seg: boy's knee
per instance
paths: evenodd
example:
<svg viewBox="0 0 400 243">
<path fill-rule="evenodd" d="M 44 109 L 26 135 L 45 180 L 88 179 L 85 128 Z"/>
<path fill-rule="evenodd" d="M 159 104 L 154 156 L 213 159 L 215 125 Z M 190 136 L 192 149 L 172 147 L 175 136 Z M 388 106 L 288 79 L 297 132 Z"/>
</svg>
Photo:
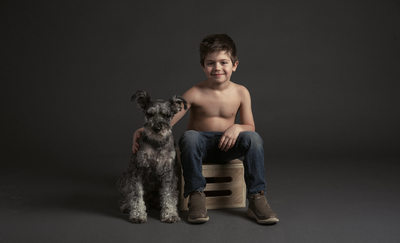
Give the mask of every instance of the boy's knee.
<svg viewBox="0 0 400 243">
<path fill-rule="evenodd" d="M 263 146 L 263 141 L 260 135 L 256 132 L 248 131 L 244 131 L 246 132 L 241 132 L 239 136 L 240 137 L 240 141 L 243 145 L 247 147 L 251 145 L 254 146 Z"/>
<path fill-rule="evenodd" d="M 199 146 L 201 140 L 201 136 L 199 132 L 194 130 L 188 130 L 184 132 L 179 141 L 179 144 L 181 151 L 183 147 L 188 148 L 194 148 L 198 146 Z"/>
</svg>

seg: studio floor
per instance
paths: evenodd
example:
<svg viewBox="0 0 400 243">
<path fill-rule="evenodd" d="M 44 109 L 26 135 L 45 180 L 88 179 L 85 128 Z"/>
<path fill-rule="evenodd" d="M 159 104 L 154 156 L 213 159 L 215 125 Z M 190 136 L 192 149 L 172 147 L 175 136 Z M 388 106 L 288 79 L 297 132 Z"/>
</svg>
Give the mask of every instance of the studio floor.
<svg viewBox="0 0 400 243">
<path fill-rule="evenodd" d="M 280 222 L 272 226 L 259 225 L 245 216 L 246 208 L 232 209 L 209 210 L 210 222 L 200 225 L 191 225 L 184 220 L 186 213 L 181 214 L 183 221 L 175 224 L 167 224 L 159 221 L 158 211 L 151 211 L 147 223 L 139 225 L 128 222 L 127 216 L 120 213 L 118 209 L 119 196 L 114 185 L 115 180 L 128 163 L 122 159 L 106 158 L 82 158 L 69 163 L 64 161 L 53 164 L 49 163 L 35 168 L 35 160 L 28 169 L 17 167 L 3 169 L 0 173 L 0 242 L 10 243 L 21 242 L 59 243 L 66 242 L 246 242 L 363 242 L 400 242 L 399 222 L 400 214 L 399 178 L 398 173 L 400 166 L 398 159 L 270 159 L 266 161 L 269 202 L 280 218 Z"/>
</svg>

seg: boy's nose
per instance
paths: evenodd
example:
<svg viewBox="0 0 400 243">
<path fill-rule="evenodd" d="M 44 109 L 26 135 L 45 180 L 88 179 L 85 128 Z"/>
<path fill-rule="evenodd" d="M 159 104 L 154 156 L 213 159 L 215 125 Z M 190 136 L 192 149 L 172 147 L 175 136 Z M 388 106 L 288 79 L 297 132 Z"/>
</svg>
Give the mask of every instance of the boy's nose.
<svg viewBox="0 0 400 243">
<path fill-rule="evenodd" d="M 222 66 L 218 63 L 216 63 L 214 67 L 214 69 L 215 69 L 219 70 L 221 67 Z"/>
</svg>

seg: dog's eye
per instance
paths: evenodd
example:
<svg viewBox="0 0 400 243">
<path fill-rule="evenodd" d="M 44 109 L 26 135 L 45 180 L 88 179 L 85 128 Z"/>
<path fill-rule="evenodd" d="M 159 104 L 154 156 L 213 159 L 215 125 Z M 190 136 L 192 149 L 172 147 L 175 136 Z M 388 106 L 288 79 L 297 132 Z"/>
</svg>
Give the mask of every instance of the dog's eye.
<svg viewBox="0 0 400 243">
<path fill-rule="evenodd" d="M 148 112 L 147 111 L 146 116 L 150 117 L 154 116 L 154 113 Z"/>
</svg>

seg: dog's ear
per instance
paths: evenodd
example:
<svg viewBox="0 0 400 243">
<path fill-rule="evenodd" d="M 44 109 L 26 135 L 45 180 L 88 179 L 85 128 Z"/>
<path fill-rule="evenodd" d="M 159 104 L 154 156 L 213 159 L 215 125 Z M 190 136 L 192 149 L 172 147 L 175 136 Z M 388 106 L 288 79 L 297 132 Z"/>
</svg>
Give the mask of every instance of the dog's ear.
<svg viewBox="0 0 400 243">
<path fill-rule="evenodd" d="M 142 90 L 138 90 L 131 98 L 131 101 L 136 101 L 139 106 L 142 110 L 146 110 L 150 103 L 151 103 L 151 99 L 147 92 Z"/>
<path fill-rule="evenodd" d="M 171 109 L 174 114 L 175 114 L 182 110 L 182 104 L 185 111 L 187 108 L 187 104 L 186 100 L 179 96 L 174 96 L 169 100 Z"/>
</svg>

